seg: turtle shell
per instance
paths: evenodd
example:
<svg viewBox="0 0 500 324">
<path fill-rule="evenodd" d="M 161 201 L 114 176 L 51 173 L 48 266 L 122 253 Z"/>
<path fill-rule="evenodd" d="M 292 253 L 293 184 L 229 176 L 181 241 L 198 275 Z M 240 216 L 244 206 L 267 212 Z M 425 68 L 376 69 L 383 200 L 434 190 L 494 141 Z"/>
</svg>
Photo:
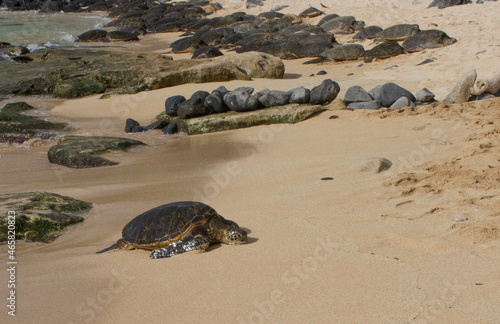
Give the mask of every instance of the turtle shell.
<svg viewBox="0 0 500 324">
<path fill-rule="evenodd" d="M 405 51 L 410 52 L 415 52 L 430 48 L 436 48 L 450 45 L 456 42 L 456 39 L 449 37 L 445 32 L 438 30 L 433 29 L 431 30 L 425 30 L 418 33 L 405 40 L 402 45 Z"/>
<path fill-rule="evenodd" d="M 382 43 L 369 50 L 365 52 L 365 62 L 371 62 L 372 58 L 377 58 L 381 59 L 386 58 L 393 56 L 395 56 L 403 53 L 403 49 L 397 42 L 391 41 L 392 42 L 388 42 Z"/>
<path fill-rule="evenodd" d="M 385 29 L 378 34 L 381 40 L 386 41 L 401 41 L 406 39 L 416 34 L 420 31 L 419 25 L 415 24 L 398 24 Z"/>
<path fill-rule="evenodd" d="M 181 239 L 195 227 L 200 226 L 204 226 L 212 219 L 218 215 L 214 209 L 207 205 L 199 202 L 184 201 L 182 202 L 176 202 L 160 206 L 147 211 L 139 215 L 127 224 L 124 228 L 122 232 L 123 239 L 139 248 L 150 249 L 154 249 L 168 245 Z"/>
</svg>

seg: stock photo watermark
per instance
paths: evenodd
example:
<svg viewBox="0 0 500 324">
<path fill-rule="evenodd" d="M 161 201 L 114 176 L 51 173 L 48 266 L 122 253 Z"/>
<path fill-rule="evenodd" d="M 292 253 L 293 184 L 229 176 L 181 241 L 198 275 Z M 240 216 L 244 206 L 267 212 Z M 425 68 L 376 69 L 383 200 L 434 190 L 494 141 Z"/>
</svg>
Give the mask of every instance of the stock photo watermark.
<svg viewBox="0 0 500 324">
<path fill-rule="evenodd" d="M 8 237 L 7 246 L 7 264 L 8 280 L 7 284 L 8 292 L 7 305 L 8 311 L 8 315 L 12 316 L 16 316 L 16 306 L 17 302 L 16 295 L 16 274 L 17 270 L 16 251 L 16 245 L 15 238 L 16 232 L 15 228 L 16 222 L 16 211 L 7 211 L 7 239 Z"/>
</svg>

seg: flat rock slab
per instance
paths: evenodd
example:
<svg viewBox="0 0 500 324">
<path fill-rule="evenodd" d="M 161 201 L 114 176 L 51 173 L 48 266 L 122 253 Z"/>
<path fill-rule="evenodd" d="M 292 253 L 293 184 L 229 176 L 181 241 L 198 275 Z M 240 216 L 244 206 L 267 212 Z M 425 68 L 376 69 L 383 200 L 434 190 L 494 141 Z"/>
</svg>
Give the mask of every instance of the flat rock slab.
<svg viewBox="0 0 500 324">
<path fill-rule="evenodd" d="M 85 219 L 84 216 L 89 213 L 93 207 L 92 203 L 87 202 L 49 192 L 26 192 L 22 193 L 4 194 L 0 195 L 0 242 L 8 241 L 8 211 L 16 210 L 15 231 L 15 238 L 27 241 L 42 242 L 48 242 L 52 241 L 60 235 L 62 230 L 67 226 L 81 222 Z"/>
<path fill-rule="evenodd" d="M 99 155 L 113 151 L 125 151 L 131 147 L 145 144 L 139 141 L 124 138 L 97 136 L 81 136 L 69 135 L 60 138 L 58 144 L 51 147 L 48 152 L 48 156 L 49 162 L 73 168 L 88 168 L 104 166 L 116 165 L 119 163 L 99 156 Z"/>
<path fill-rule="evenodd" d="M 304 120 L 316 113 L 326 110 L 325 106 L 309 105 L 289 104 L 284 106 L 266 108 L 254 111 L 246 112 L 236 112 L 232 111 L 224 113 L 177 121 L 180 132 L 184 132 L 188 134 L 201 134 L 247 127 L 283 123 L 288 123 L 293 124 Z"/>
</svg>

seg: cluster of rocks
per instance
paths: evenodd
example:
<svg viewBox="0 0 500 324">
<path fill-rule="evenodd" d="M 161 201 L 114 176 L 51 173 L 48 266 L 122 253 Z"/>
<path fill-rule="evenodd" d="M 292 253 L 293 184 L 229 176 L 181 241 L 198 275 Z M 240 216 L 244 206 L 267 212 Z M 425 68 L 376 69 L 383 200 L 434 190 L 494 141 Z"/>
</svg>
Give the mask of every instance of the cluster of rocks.
<svg viewBox="0 0 500 324">
<path fill-rule="evenodd" d="M 30 53 L 30 50 L 26 47 L 25 46 L 13 45 L 7 42 L 0 42 L 0 54 L 6 55 L 8 57 L 14 61 L 20 63 L 26 63 L 32 61 L 31 59 L 24 55 Z M 5 60 L 1 55 L 0 57 L 0 61 Z"/>
<path fill-rule="evenodd" d="M 392 109 L 398 109 L 409 106 L 414 108 L 416 104 L 427 104 L 435 101 L 435 95 L 426 88 L 419 91 L 414 95 L 409 91 L 392 82 L 379 85 L 367 92 L 360 86 L 353 86 L 348 89 L 344 97 L 344 102 L 349 109 L 379 109 L 382 107 L 386 107 Z"/>
<path fill-rule="evenodd" d="M 70 197 L 48 192 L 26 192 L 22 193 L 4 194 L 0 195 L 0 242 L 8 241 L 8 226 L 9 224 L 7 215 L 9 210 L 16 210 L 15 233 L 15 239 L 19 239 L 34 242 L 51 242 L 62 234 L 62 230 L 66 227 L 84 221 L 85 217 L 93 207 L 92 203 L 79 200 Z"/>
<path fill-rule="evenodd" d="M 172 134 L 178 131 L 178 125 L 173 119 L 187 119 L 231 111 L 238 112 L 247 112 L 261 109 L 287 105 L 288 104 L 300 104 L 323 105 L 328 104 L 336 98 L 340 90 L 338 83 L 330 79 L 326 79 L 319 85 L 310 90 L 304 87 L 295 88 L 288 91 L 284 91 L 264 89 L 254 94 L 254 88 L 250 87 L 242 87 L 229 91 L 223 85 L 210 93 L 206 91 L 197 91 L 188 99 L 181 95 L 172 96 L 166 99 L 165 104 L 165 114 L 172 118 L 162 121 L 158 121 L 146 126 L 142 126 L 136 121 L 130 118 L 126 120 L 125 132 L 130 133 L 142 132 L 154 129 L 161 129 L 163 134 Z"/>
</svg>

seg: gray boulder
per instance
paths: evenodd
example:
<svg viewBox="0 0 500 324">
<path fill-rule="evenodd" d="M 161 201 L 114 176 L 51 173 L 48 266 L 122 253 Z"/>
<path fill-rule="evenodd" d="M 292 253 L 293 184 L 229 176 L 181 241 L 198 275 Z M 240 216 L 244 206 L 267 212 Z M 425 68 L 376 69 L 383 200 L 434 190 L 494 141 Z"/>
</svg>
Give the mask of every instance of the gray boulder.
<svg viewBox="0 0 500 324">
<path fill-rule="evenodd" d="M 223 100 L 223 94 L 217 90 L 215 90 L 211 93 L 205 99 L 205 105 L 208 109 L 209 114 L 210 113 L 221 113 L 229 110 L 227 106 L 225 104 Z"/>
<path fill-rule="evenodd" d="M 322 105 L 327 104 L 334 100 L 337 96 L 340 90 L 340 87 L 338 83 L 330 79 L 325 79 L 320 85 L 315 87 L 311 90 L 310 97 L 310 104 L 320 104 Z"/>
<path fill-rule="evenodd" d="M 261 96 L 258 100 L 263 106 L 267 108 L 270 107 L 279 106 L 287 104 L 291 95 L 284 91 L 273 90 Z"/>
<path fill-rule="evenodd" d="M 186 100 L 185 96 L 180 95 L 176 95 L 176 96 L 169 97 L 165 102 L 165 111 L 167 115 L 172 116 L 177 116 L 177 112 L 180 104 Z"/>
<path fill-rule="evenodd" d="M 401 97 L 406 97 L 415 103 L 416 99 L 412 93 L 394 83 L 390 82 L 383 85 L 380 89 L 380 100 L 381 104 L 385 107 L 390 107 Z"/>
<path fill-rule="evenodd" d="M 424 89 L 418 91 L 416 94 L 416 98 L 417 102 L 428 102 L 433 101 L 433 100 L 435 96 L 431 91 L 426 88 L 422 88 Z"/>
<path fill-rule="evenodd" d="M 127 133 L 131 133 L 133 128 L 137 126 L 140 126 L 139 122 L 136 121 L 136 120 L 129 118 L 126 120 L 125 131 Z"/>
<path fill-rule="evenodd" d="M 357 86 L 351 86 L 347 91 L 344 98 L 344 103 L 347 105 L 354 102 L 368 102 L 373 100 L 374 98 L 360 86 L 356 85 Z"/>
<path fill-rule="evenodd" d="M 402 96 L 393 103 L 390 107 L 390 109 L 400 109 L 406 107 L 415 107 L 415 105 L 410 99 L 405 96 Z"/>
<path fill-rule="evenodd" d="M 305 103 L 309 103 L 310 101 L 310 95 L 311 91 L 305 87 L 301 86 L 302 87 L 295 88 L 288 91 L 290 95 L 289 102 L 292 103 L 298 103 L 300 104 Z"/>
<path fill-rule="evenodd" d="M 376 100 L 371 100 L 373 101 L 363 102 L 354 102 L 348 105 L 348 108 L 351 109 L 369 109 L 376 110 L 381 108 L 381 106 L 380 102 Z"/>
<path fill-rule="evenodd" d="M 178 132 L 178 128 L 177 123 L 173 122 L 172 122 L 162 129 L 161 133 L 164 134 L 173 134 Z"/>
<path fill-rule="evenodd" d="M 383 85 L 378 85 L 372 89 L 368 92 L 374 99 L 380 101 L 380 90 L 382 86 Z"/>
<path fill-rule="evenodd" d="M 232 110 L 240 112 L 256 110 L 259 108 L 259 101 L 247 91 L 234 90 L 224 95 L 223 99 L 225 104 Z"/>
<path fill-rule="evenodd" d="M 208 114 L 206 106 L 205 108 L 204 100 L 198 98 L 198 99 L 194 100 L 190 99 L 185 101 L 181 103 L 177 112 L 178 115 L 180 119 L 185 119 L 203 116 Z"/>
</svg>

